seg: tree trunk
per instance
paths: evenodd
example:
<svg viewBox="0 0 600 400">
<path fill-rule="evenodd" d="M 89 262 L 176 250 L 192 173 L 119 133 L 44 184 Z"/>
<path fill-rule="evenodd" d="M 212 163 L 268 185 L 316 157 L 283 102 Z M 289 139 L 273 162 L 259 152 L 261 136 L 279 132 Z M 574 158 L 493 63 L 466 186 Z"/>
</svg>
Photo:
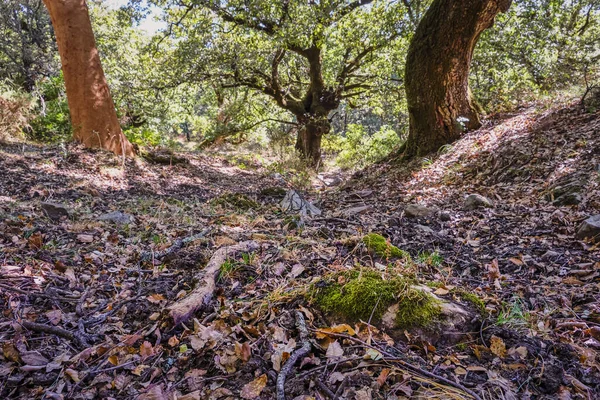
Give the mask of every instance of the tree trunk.
<svg viewBox="0 0 600 400">
<path fill-rule="evenodd" d="M 43 0 L 49 11 L 57 42 L 61 61 L 74 136 L 75 140 L 82 142 L 86 147 L 95 148 L 102 148 L 113 152 L 118 155 L 132 156 L 134 152 L 132 145 L 123 134 L 116 114 L 114 104 L 104 74 L 95 42 L 88 11 L 86 0 Z"/>
<path fill-rule="evenodd" d="M 315 167 L 319 164 L 321 157 L 321 145 L 322 135 L 329 133 L 331 125 L 326 116 L 322 117 L 307 118 L 306 116 L 297 117 L 299 125 L 295 147 L 302 157 L 307 160 L 310 166 Z"/>
<path fill-rule="evenodd" d="M 436 151 L 442 146 L 458 139 L 466 129 L 477 129 L 481 125 L 478 107 L 472 98 L 468 84 L 469 69 L 474 48 L 481 33 L 493 25 L 495 16 L 500 12 L 506 12 L 513 0 L 434 0 L 418 26 L 408 50 L 405 74 L 410 129 L 406 147 L 406 156 L 417 156 Z"/>
</svg>

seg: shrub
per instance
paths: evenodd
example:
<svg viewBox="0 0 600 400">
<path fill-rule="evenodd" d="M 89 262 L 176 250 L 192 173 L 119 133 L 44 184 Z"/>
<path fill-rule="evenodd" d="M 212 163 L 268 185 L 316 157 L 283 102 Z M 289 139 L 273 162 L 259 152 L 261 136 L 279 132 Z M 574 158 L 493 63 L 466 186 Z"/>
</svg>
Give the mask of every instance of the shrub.
<svg viewBox="0 0 600 400">
<path fill-rule="evenodd" d="M 28 137 L 34 140 L 46 142 L 53 142 L 61 140 L 68 140 L 71 136 L 71 129 L 69 111 L 62 75 L 61 76 L 45 79 L 37 84 L 40 96 L 40 100 L 36 106 L 35 113 L 30 122 L 31 129 L 28 130 Z"/>
<path fill-rule="evenodd" d="M 19 136 L 25 128 L 29 126 L 28 122 L 31 115 L 34 102 L 30 96 L 19 91 L 11 88 L 9 84 L 0 84 L 0 139 L 2 140 L 13 137 Z"/>
<path fill-rule="evenodd" d="M 325 151 L 336 154 L 335 163 L 339 166 L 344 169 L 360 168 L 376 162 L 388 155 L 391 151 L 401 143 L 401 140 L 397 133 L 388 126 L 383 126 L 377 131 L 371 135 L 367 133 L 366 129 L 363 125 L 355 124 L 349 124 L 344 136 L 340 136 L 328 135 L 324 137 L 324 142 L 323 146 Z"/>
</svg>

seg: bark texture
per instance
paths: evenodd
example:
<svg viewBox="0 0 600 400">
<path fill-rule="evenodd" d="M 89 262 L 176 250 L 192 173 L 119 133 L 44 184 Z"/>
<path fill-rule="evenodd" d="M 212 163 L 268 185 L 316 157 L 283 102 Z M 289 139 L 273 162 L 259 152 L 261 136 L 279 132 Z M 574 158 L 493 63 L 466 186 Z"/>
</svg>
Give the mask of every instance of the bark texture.
<svg viewBox="0 0 600 400">
<path fill-rule="evenodd" d="M 340 88 L 327 87 L 324 82 L 322 71 L 322 48 L 314 45 L 306 49 L 297 49 L 293 50 L 308 60 L 310 84 L 300 101 L 290 101 L 282 98 L 280 106 L 288 109 L 295 115 L 299 126 L 295 149 L 308 161 L 311 166 L 318 166 L 321 156 L 321 144 L 322 136 L 330 132 L 331 124 L 328 118 L 328 114 L 339 106 L 341 98 L 341 92 Z"/>
<path fill-rule="evenodd" d="M 317 116 L 306 114 L 301 116 L 297 116 L 299 126 L 295 148 L 308 162 L 312 166 L 316 166 L 319 164 L 321 155 L 321 146 L 322 136 L 330 132 L 331 125 L 326 115 L 324 116 Z"/>
<path fill-rule="evenodd" d="M 63 71 L 70 114 L 75 140 L 82 142 L 88 148 L 102 148 L 120 155 L 133 156 L 134 152 L 132 145 L 123 134 L 117 118 L 113 101 L 103 72 L 92 29 L 87 5 L 85 0 L 43 0 L 49 12 L 57 41 Z"/>
<path fill-rule="evenodd" d="M 482 32 L 493 25 L 494 19 L 498 13 L 507 11 L 513 0 L 434 0 L 427 12 L 419 24 L 409 47 L 406 64 L 406 89 L 410 127 L 405 154 L 409 156 L 419 156 L 436 151 L 442 146 L 458 139 L 464 131 L 480 127 L 480 112 L 471 95 L 468 84 L 469 71 L 474 48 Z"/>
</svg>

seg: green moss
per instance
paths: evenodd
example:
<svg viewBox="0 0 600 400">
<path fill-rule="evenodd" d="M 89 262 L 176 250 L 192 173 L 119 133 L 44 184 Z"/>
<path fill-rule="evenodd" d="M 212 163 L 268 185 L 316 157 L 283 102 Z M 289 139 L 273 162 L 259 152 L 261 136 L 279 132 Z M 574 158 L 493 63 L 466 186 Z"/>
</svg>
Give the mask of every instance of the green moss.
<svg viewBox="0 0 600 400">
<path fill-rule="evenodd" d="M 398 328 L 424 327 L 429 325 L 438 318 L 441 312 L 440 302 L 424 291 L 412 289 L 398 304 L 398 310 L 396 316 L 396 324 Z"/>
<path fill-rule="evenodd" d="M 437 289 L 445 286 L 444 283 L 436 281 L 429 281 L 425 283 L 425 285 L 431 288 Z"/>
<path fill-rule="evenodd" d="M 371 253 L 383 258 L 400 258 L 410 260 L 410 256 L 407 252 L 402 250 L 397 247 L 392 245 L 382 236 L 378 234 L 374 233 L 369 233 L 363 237 L 363 242 Z"/>
<path fill-rule="evenodd" d="M 399 328 L 405 328 L 429 325 L 440 313 L 439 303 L 430 295 L 422 291 L 412 288 L 414 282 L 400 277 L 384 279 L 379 272 L 364 270 L 355 270 L 329 276 L 321 287 L 313 287 L 311 295 L 317 306 L 326 312 L 342 316 L 353 322 L 361 320 L 366 321 L 370 320 L 375 323 L 381 320 L 382 316 L 391 305 L 398 304 L 398 312 L 396 316 L 396 323 Z"/>
<path fill-rule="evenodd" d="M 485 308 L 485 304 L 476 294 L 463 290 L 459 290 L 458 294 L 462 300 L 471 303 L 481 314 L 485 314 L 486 312 Z"/>
<path fill-rule="evenodd" d="M 225 206 L 229 205 L 242 210 L 256 209 L 260 207 L 258 203 L 252 200 L 247 196 L 243 194 L 239 193 L 228 193 L 221 196 L 214 200 L 214 203 Z"/>
</svg>

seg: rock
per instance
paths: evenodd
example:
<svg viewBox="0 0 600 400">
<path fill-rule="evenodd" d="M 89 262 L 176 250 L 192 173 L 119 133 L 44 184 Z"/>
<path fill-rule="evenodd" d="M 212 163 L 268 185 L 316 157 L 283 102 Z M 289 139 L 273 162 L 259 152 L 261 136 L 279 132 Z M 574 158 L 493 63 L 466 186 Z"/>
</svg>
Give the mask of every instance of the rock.
<svg viewBox="0 0 600 400">
<path fill-rule="evenodd" d="M 444 211 L 439 214 L 440 221 L 447 222 L 452 220 L 451 215 L 449 212 L 445 211 Z"/>
<path fill-rule="evenodd" d="M 311 215 L 316 216 L 321 215 L 321 210 L 308 201 L 303 198 L 299 193 L 294 190 L 289 190 L 286 194 L 280 205 L 284 212 L 298 213 L 299 214 L 305 216 Z"/>
<path fill-rule="evenodd" d="M 580 226 L 576 234 L 576 238 L 583 240 L 587 238 L 591 238 L 593 242 L 600 242 L 600 214 L 597 214 L 586 219 Z"/>
<path fill-rule="evenodd" d="M 404 210 L 405 216 L 411 218 L 426 217 L 430 215 L 434 212 L 434 210 L 422 205 L 418 204 L 408 204 Z"/>
<path fill-rule="evenodd" d="M 359 206 L 346 209 L 341 212 L 341 215 L 349 217 L 364 213 L 365 212 L 371 210 L 371 206 L 366 205 L 368 206 Z"/>
<path fill-rule="evenodd" d="M 477 208 L 483 207 L 488 208 L 493 207 L 492 202 L 487 198 L 481 195 L 477 194 L 469 194 L 465 199 L 464 203 L 464 207 L 468 210 L 473 210 Z"/>
<path fill-rule="evenodd" d="M 107 213 L 99 216 L 97 220 L 102 221 L 112 222 L 118 224 L 125 224 L 132 223 L 136 220 L 132 215 L 118 211 Z"/>
<path fill-rule="evenodd" d="M 582 203 L 582 197 L 581 193 L 583 192 L 586 185 L 586 182 L 579 177 L 572 174 L 564 176 L 554 183 L 545 197 L 547 201 L 551 202 L 555 206 L 561 206 L 576 205 Z"/>
<path fill-rule="evenodd" d="M 47 216 L 49 218 L 54 221 L 58 221 L 64 217 L 69 218 L 69 211 L 66 206 L 58 203 L 48 202 L 42 202 L 41 207 L 44 212 Z"/>
<path fill-rule="evenodd" d="M 381 320 L 381 325 L 390 336 L 398 338 L 403 336 L 406 331 L 422 338 L 434 345 L 447 344 L 454 344 L 460 341 L 472 331 L 476 329 L 480 316 L 477 312 L 469 309 L 453 301 L 449 298 L 443 298 L 436 295 L 431 288 L 421 285 L 416 285 L 413 289 L 425 292 L 435 300 L 439 307 L 439 314 L 434 322 L 425 326 L 399 329 L 396 324 L 397 303 L 387 309 Z"/>
<path fill-rule="evenodd" d="M 427 226 L 417 224 L 416 226 L 415 224 L 415 228 L 423 232 L 424 233 L 429 234 L 433 234 L 435 233 L 434 230 Z"/>
<path fill-rule="evenodd" d="M 577 205 L 581 203 L 582 202 L 582 198 L 580 194 L 578 193 L 565 193 L 554 200 L 552 203 L 555 206 L 560 206 Z"/>
<path fill-rule="evenodd" d="M 546 252 L 541 256 L 542 261 L 543 260 L 549 260 L 557 258 L 557 257 L 561 255 L 557 252 L 550 250 Z"/>
</svg>

